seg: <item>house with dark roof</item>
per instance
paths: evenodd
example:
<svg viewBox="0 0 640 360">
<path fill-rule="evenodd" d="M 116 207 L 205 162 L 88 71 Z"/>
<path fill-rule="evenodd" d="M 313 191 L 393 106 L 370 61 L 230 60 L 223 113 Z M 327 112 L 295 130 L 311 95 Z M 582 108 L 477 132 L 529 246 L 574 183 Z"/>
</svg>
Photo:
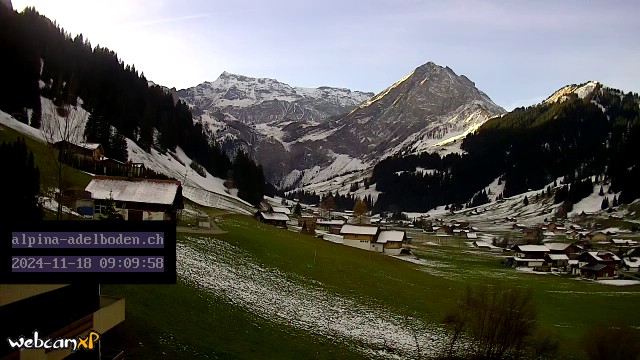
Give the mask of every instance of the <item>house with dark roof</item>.
<svg viewBox="0 0 640 360">
<path fill-rule="evenodd" d="M 601 279 L 611 279 L 615 277 L 616 271 L 616 266 L 620 263 L 621 259 L 611 252 L 605 251 L 585 251 L 579 255 L 579 262 L 580 276 L 596 280 Z"/>
<path fill-rule="evenodd" d="M 177 209 L 183 209 L 182 187 L 180 181 L 100 176 L 95 176 L 84 190 L 91 192 L 91 196 L 94 201 L 94 219 L 98 219 L 103 217 L 109 206 L 114 206 L 116 211 L 126 220 L 132 221 L 147 220 L 176 220 Z"/>
</svg>

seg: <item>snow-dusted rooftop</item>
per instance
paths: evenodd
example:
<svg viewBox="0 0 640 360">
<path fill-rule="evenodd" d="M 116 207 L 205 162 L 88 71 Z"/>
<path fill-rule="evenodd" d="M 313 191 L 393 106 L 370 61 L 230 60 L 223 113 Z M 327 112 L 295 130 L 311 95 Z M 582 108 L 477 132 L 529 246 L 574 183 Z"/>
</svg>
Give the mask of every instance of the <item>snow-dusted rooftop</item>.
<svg viewBox="0 0 640 360">
<path fill-rule="evenodd" d="M 260 213 L 263 219 L 268 220 L 284 221 L 288 221 L 289 217 L 285 214 L 281 213 L 274 213 L 262 212 Z"/>
<path fill-rule="evenodd" d="M 94 150 L 101 146 L 101 144 L 99 143 L 86 143 L 82 142 L 77 145 L 79 146 L 90 150 Z"/>
<path fill-rule="evenodd" d="M 551 260 L 569 260 L 568 256 L 565 254 L 550 254 L 548 255 Z"/>
<path fill-rule="evenodd" d="M 116 201 L 159 204 L 168 205 L 173 204 L 180 186 L 180 182 L 169 180 L 141 179 L 131 179 L 115 177 L 97 176 L 88 184 L 85 190 L 91 192 L 93 199 L 98 199 L 105 200 L 111 198 Z"/>
<path fill-rule="evenodd" d="M 342 225 L 344 224 L 344 220 L 339 220 L 333 219 L 335 220 L 318 220 L 317 223 L 319 225 Z"/>
<path fill-rule="evenodd" d="M 405 232 L 404 231 L 392 230 L 382 230 L 378 236 L 377 242 L 379 243 L 396 242 L 402 242 L 405 236 Z"/>
<path fill-rule="evenodd" d="M 597 261 L 608 261 L 602 257 L 608 254 L 611 255 L 612 260 L 615 261 L 620 261 L 621 259 L 616 255 L 610 252 L 605 251 L 603 252 L 590 251 L 588 253 L 591 257 Z"/>
<path fill-rule="evenodd" d="M 370 226 L 347 225 L 343 225 L 341 229 L 340 234 L 346 234 L 369 235 L 375 235 L 378 231 L 378 227 Z"/>
<path fill-rule="evenodd" d="M 273 212 L 276 213 L 280 213 L 288 215 L 292 214 L 291 213 L 291 212 L 288 208 L 284 207 L 272 207 Z"/>
<path fill-rule="evenodd" d="M 514 250 L 524 252 L 547 252 L 550 250 L 544 245 L 518 245 L 514 247 Z"/>
<path fill-rule="evenodd" d="M 570 243 L 565 243 L 555 242 L 553 243 L 546 243 L 545 245 L 549 250 L 556 251 L 563 251 L 571 245 Z"/>
</svg>

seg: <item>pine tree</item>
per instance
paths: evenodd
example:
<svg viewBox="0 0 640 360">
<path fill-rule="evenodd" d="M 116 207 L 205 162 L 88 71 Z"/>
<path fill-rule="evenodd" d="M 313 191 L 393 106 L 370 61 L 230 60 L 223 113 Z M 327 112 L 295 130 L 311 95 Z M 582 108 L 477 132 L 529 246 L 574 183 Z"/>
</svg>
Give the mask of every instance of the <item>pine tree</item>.
<svg viewBox="0 0 640 360">
<path fill-rule="evenodd" d="M 526 196 L 525 195 L 523 202 L 524 205 L 527 206 L 529 205 L 528 197 Z"/>
<path fill-rule="evenodd" d="M 603 210 L 608 208 L 609 206 L 609 202 L 607 197 L 605 197 L 602 202 L 601 205 L 601 209 Z"/>
<path fill-rule="evenodd" d="M 601 184 L 600 189 L 598 195 L 600 196 L 604 196 L 604 192 L 603 187 Z"/>
<path fill-rule="evenodd" d="M 38 202 L 38 197 L 40 190 L 40 171 L 35 165 L 34 156 L 32 152 L 28 150 L 24 138 L 19 137 L 16 142 L 9 144 L 3 142 L 0 146 L 0 156 L 3 160 L 3 168 L 6 172 L 7 176 L 4 177 L 4 183 L 7 190 L 3 199 L 5 205 L 0 207 L 0 216 L 6 224 L 15 221 L 25 221 L 38 220 L 42 219 L 43 213 Z"/>
<path fill-rule="evenodd" d="M 301 214 L 301 207 L 299 203 L 296 203 L 295 207 L 294 205 L 293 213 L 298 216 L 302 215 Z"/>
<path fill-rule="evenodd" d="M 612 201 L 612 207 L 617 207 L 618 205 L 618 201 L 616 196 L 614 194 L 614 197 Z"/>
</svg>

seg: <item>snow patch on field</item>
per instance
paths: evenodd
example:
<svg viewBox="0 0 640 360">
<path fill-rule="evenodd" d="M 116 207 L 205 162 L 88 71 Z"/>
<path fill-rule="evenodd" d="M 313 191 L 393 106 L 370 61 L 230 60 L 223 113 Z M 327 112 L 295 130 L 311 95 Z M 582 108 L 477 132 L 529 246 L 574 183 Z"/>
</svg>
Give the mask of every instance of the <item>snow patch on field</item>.
<svg viewBox="0 0 640 360">
<path fill-rule="evenodd" d="M 597 280 L 598 283 L 607 285 L 618 286 L 623 286 L 640 285 L 640 280 L 628 280 L 618 279 L 615 279 L 611 280 Z"/>
<path fill-rule="evenodd" d="M 187 244 L 177 244 L 177 270 L 180 278 L 234 305 L 242 307 L 268 320 L 330 338 L 335 341 L 355 343 L 360 351 L 367 353 L 375 352 L 385 358 L 415 358 L 417 354 L 416 341 L 422 351 L 421 357 L 434 355 L 446 344 L 442 330 L 412 318 L 400 317 L 377 306 L 367 305 L 373 303 L 365 299 L 358 301 L 331 293 L 324 289 L 323 284 L 305 278 L 293 277 L 276 269 L 263 267 L 246 252 L 232 245 L 215 239 L 203 238 L 187 238 Z"/>
</svg>

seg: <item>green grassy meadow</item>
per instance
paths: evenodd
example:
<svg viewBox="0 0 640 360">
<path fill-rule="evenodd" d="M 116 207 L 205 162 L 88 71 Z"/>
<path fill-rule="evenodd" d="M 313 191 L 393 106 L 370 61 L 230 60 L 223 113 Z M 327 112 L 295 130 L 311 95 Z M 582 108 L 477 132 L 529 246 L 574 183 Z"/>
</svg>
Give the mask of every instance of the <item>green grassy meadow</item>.
<svg viewBox="0 0 640 360">
<path fill-rule="evenodd" d="M 539 313 L 539 330 L 556 335 L 561 344 L 561 358 L 585 359 L 581 346 L 581 337 L 594 325 L 620 321 L 636 328 L 640 328 L 640 286 L 614 287 L 565 276 L 523 273 L 500 264 L 500 258 L 493 254 L 468 248 L 460 244 L 449 246 L 425 246 L 414 240 L 418 264 L 360 250 L 261 224 L 248 217 L 235 215 L 217 215 L 221 217 L 220 226 L 228 233 L 215 235 L 216 239 L 247 255 L 263 268 L 273 270 L 310 288 L 353 301 L 402 317 L 410 317 L 429 324 L 439 324 L 446 313 L 452 310 L 467 287 L 485 284 L 521 287 L 532 290 Z M 156 355 L 187 352 L 195 358 L 271 358 L 286 359 L 309 358 L 366 358 L 375 356 L 356 352 L 353 342 L 332 340 L 281 322 L 275 322 L 255 314 L 241 306 L 231 304 L 220 294 L 184 281 L 180 277 L 177 285 L 138 286 L 110 285 L 102 287 L 105 294 L 127 297 L 127 321 L 111 334 L 112 338 L 123 340 L 132 358 L 152 358 Z M 204 252 L 211 251 L 197 245 L 188 236 L 178 235 L 178 243 Z"/>
<path fill-rule="evenodd" d="M 4 125 L 0 125 L 0 143 L 3 142 L 11 143 L 16 141 L 20 137 L 24 138 L 27 146 L 34 154 L 35 165 L 40 169 L 41 179 L 41 188 L 58 187 L 57 176 L 57 169 L 49 148 L 46 143 L 34 139 Z M 69 189 L 84 189 L 91 180 L 91 176 L 83 172 L 63 164 L 63 170 L 68 179 L 69 185 Z"/>
</svg>

